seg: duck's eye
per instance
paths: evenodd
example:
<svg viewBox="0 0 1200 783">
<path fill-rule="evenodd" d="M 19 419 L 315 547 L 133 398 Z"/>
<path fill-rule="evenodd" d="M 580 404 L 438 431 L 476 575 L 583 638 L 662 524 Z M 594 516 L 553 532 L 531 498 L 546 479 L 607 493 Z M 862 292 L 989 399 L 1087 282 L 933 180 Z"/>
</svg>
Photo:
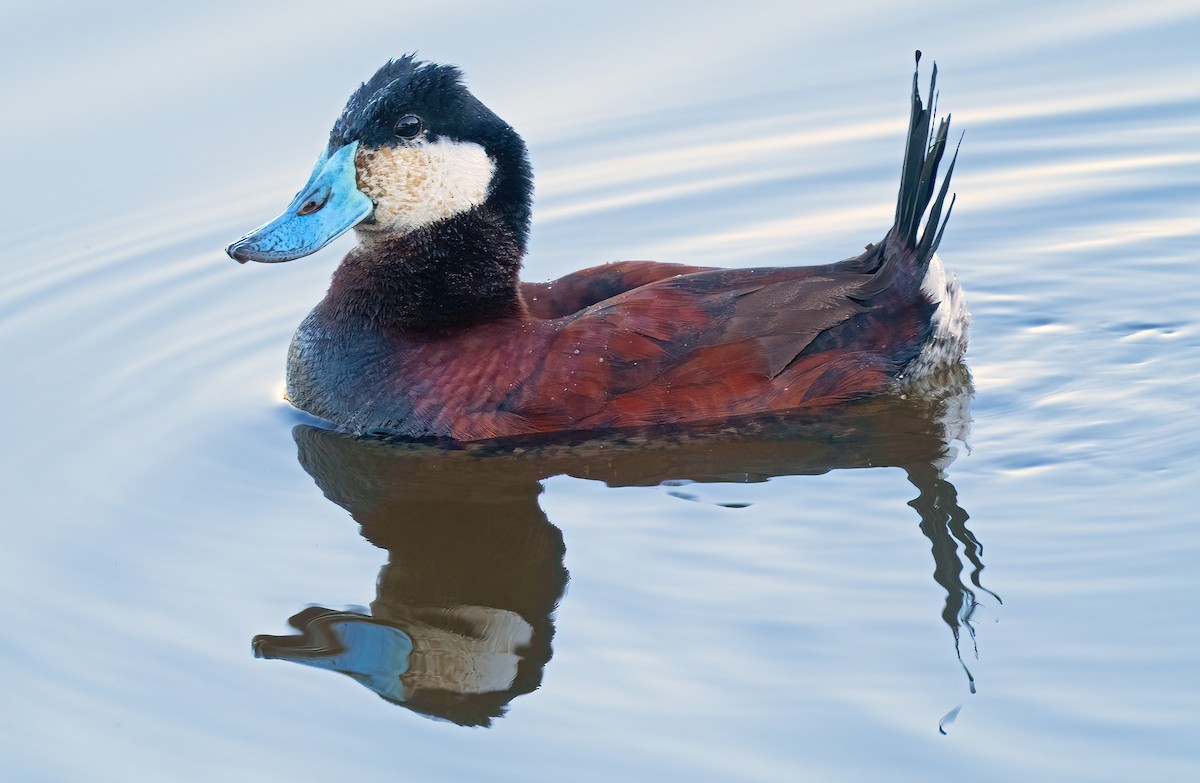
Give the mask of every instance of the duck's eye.
<svg viewBox="0 0 1200 783">
<path fill-rule="evenodd" d="M 396 135 L 401 138 L 410 139 L 416 137 L 423 129 L 423 124 L 421 119 L 414 115 L 405 115 L 398 120 L 393 128 Z"/>
</svg>

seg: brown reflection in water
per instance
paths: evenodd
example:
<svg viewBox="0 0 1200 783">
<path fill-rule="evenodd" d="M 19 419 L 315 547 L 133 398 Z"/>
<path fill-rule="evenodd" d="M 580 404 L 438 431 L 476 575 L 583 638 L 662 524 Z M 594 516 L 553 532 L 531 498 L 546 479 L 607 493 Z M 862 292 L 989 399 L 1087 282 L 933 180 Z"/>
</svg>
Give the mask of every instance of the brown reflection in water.
<svg viewBox="0 0 1200 783">
<path fill-rule="evenodd" d="M 815 415 L 739 422 L 717 432 L 660 431 L 606 436 L 512 441 L 465 446 L 361 439 L 303 425 L 294 428 L 300 461 L 329 499 L 351 512 L 368 541 L 389 551 L 369 613 L 310 607 L 289 620 L 300 636 L 255 636 L 255 655 L 289 660 L 345 673 L 388 700 L 422 714 L 466 725 L 490 725 L 516 696 L 536 690 L 552 653 L 553 615 L 567 583 L 562 535 L 537 504 L 543 478 L 564 475 L 603 481 L 610 486 L 656 486 L 668 481 L 755 482 L 778 476 L 820 474 L 837 468 L 902 467 L 919 494 L 910 504 L 918 513 L 934 559 L 934 580 L 947 592 L 942 618 L 952 631 L 957 652 L 963 628 L 973 640 L 971 621 L 982 570 L 981 547 L 966 526 L 967 516 L 943 470 L 950 460 L 949 441 L 965 437 L 971 388 L 966 368 L 957 367 L 919 399 L 876 400 Z M 963 582 L 962 552 L 970 564 L 969 585 Z"/>
</svg>

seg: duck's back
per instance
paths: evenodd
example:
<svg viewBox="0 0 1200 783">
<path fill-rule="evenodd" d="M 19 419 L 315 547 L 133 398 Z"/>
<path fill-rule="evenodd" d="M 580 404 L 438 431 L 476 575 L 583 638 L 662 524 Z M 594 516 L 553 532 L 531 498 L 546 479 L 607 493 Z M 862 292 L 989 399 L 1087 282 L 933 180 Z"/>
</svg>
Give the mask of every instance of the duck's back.
<svg viewBox="0 0 1200 783">
<path fill-rule="evenodd" d="M 705 271 L 667 279 L 617 295 L 558 322 L 539 360 L 505 402 L 504 409 L 530 423 L 533 430 L 616 428 L 704 421 L 833 404 L 887 390 L 928 341 L 934 304 L 922 295 L 915 268 L 883 245 L 847 262 L 820 267 Z"/>
</svg>

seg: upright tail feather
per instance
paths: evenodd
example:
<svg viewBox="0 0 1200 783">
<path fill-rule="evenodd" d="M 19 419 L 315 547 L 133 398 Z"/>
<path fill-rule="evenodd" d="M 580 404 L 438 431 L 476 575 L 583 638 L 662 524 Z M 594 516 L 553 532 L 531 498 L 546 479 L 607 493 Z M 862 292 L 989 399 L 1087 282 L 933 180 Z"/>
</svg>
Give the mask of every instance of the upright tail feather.
<svg viewBox="0 0 1200 783">
<path fill-rule="evenodd" d="M 895 218 L 895 230 L 916 252 L 918 264 L 923 268 L 936 252 L 955 202 L 953 194 L 943 219 L 942 214 L 958 152 L 956 148 L 935 199 L 933 198 L 939 166 L 945 149 L 950 123 L 950 114 L 937 123 L 936 132 L 931 127 L 935 118 L 937 65 L 933 66 L 928 96 L 930 101 L 928 109 L 923 105 L 919 92 L 918 81 L 921 52 L 917 50 L 915 56 L 917 67 L 914 71 L 911 115 Z M 921 220 L 927 213 L 924 228 L 919 232 Z"/>
</svg>

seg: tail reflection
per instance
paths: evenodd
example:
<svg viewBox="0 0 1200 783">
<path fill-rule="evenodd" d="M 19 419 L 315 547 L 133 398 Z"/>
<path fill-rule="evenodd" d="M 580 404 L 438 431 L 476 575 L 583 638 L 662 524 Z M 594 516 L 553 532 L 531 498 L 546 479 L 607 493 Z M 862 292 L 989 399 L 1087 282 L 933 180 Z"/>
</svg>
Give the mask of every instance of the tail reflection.
<svg viewBox="0 0 1200 783">
<path fill-rule="evenodd" d="M 972 565 L 970 580 L 974 587 L 987 593 L 1000 602 L 999 596 L 981 586 L 980 576 L 984 568 L 981 558 L 983 548 L 965 524 L 969 516 L 958 504 L 956 490 L 933 465 L 910 467 L 907 472 L 910 480 L 921 494 L 909 503 L 921 516 L 921 530 L 930 541 L 935 564 L 934 579 L 947 593 L 941 619 L 950 627 L 954 638 L 956 653 L 968 680 L 971 693 L 975 693 L 975 680 L 961 653 L 961 631 L 965 629 L 974 646 L 974 628 L 971 623 L 977 604 L 975 591 L 962 582 L 963 563 L 959 557 L 958 543 L 962 545 L 962 551 Z"/>
<path fill-rule="evenodd" d="M 814 475 L 837 469 L 887 466 L 904 468 L 919 496 L 909 503 L 918 513 L 934 559 L 934 580 L 947 592 L 942 616 L 958 647 L 963 628 L 973 642 L 972 618 L 982 570 L 981 546 L 965 525 L 968 518 L 943 470 L 951 459 L 950 440 L 964 439 L 971 388 L 965 368 L 959 367 L 920 399 L 878 400 L 814 417 L 748 422 L 717 434 L 656 433 L 548 443 L 544 440 L 450 448 L 422 443 L 364 440 L 303 425 L 294 428 L 300 461 L 329 499 L 346 509 L 360 524 L 363 537 L 389 553 L 369 612 L 308 608 L 289 620 L 300 636 L 256 636 L 253 643 L 258 657 L 283 659 L 345 673 L 386 699 L 416 712 L 466 725 L 490 725 L 516 696 L 536 690 L 552 653 L 553 614 L 567 586 L 563 537 L 538 506 L 542 479 L 561 474 L 604 481 L 610 486 L 655 486 L 667 481 L 754 482 L 785 475 Z M 970 565 L 968 585 L 960 548 Z"/>
</svg>

